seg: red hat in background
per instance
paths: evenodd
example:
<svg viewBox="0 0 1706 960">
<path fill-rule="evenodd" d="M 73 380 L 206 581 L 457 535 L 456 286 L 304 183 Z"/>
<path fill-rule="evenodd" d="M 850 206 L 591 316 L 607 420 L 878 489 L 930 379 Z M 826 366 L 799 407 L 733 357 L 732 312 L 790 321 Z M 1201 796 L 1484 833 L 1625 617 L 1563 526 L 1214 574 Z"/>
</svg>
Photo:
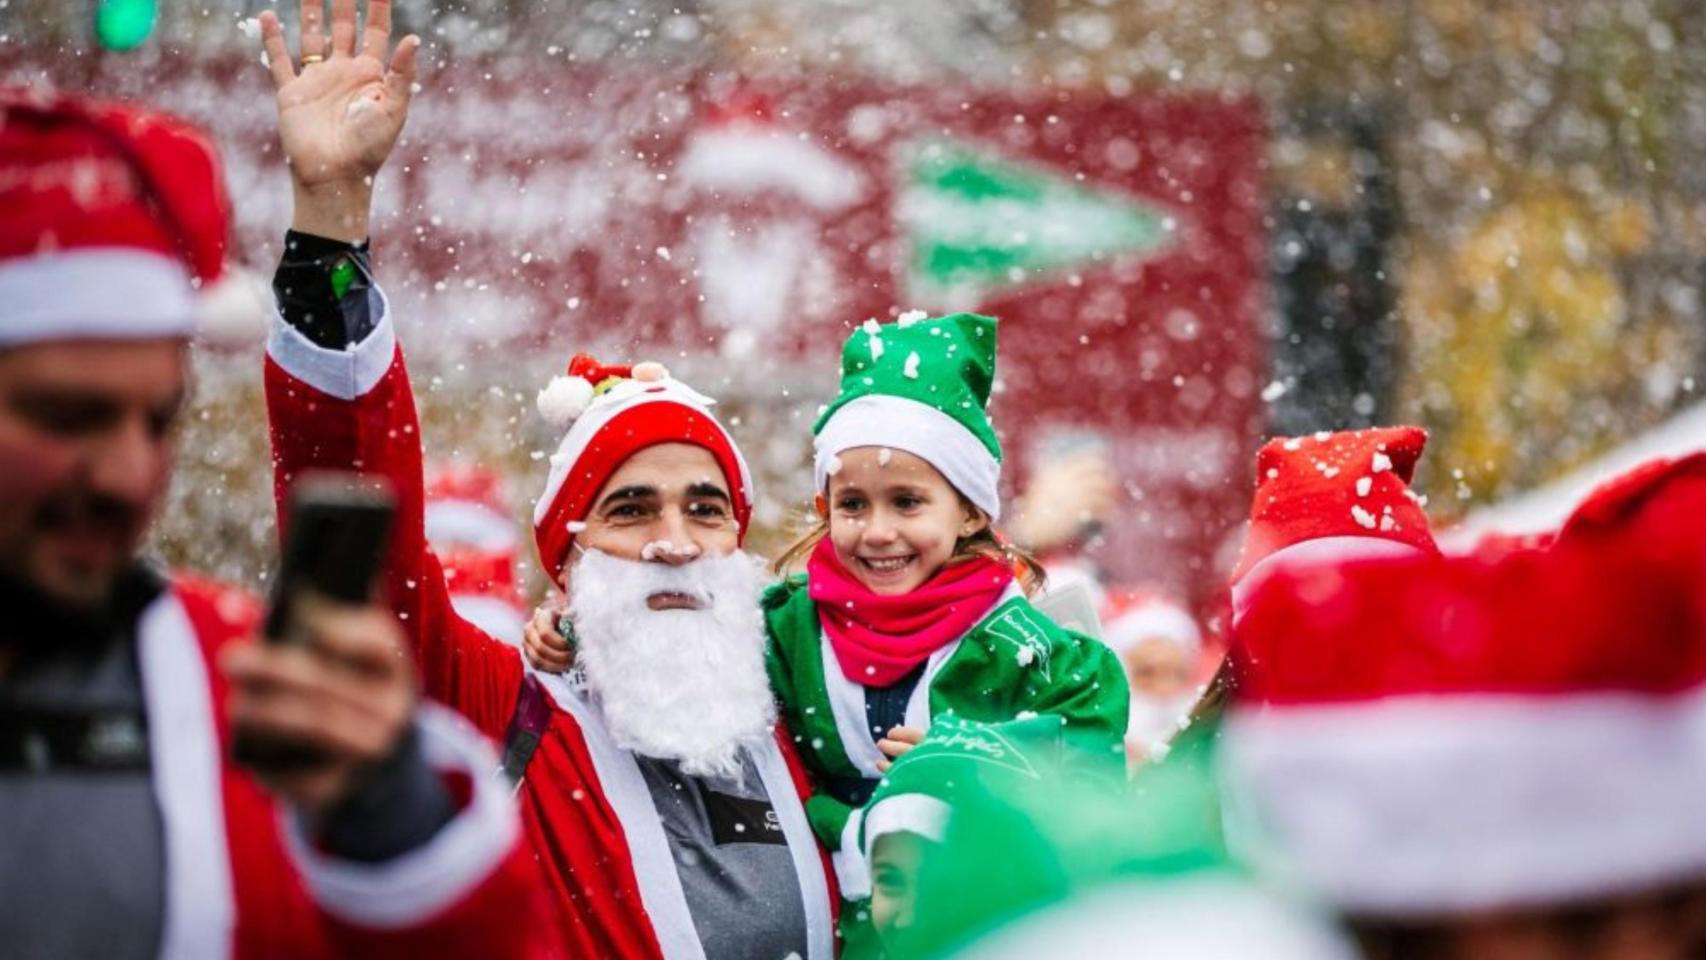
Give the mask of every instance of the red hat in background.
<svg viewBox="0 0 1706 960">
<path fill-rule="evenodd" d="M 1631 527 L 1586 544 L 1567 543 L 1496 559 L 1426 557 L 1374 560 L 1283 571 L 1261 586 L 1234 630 L 1238 684 L 1221 743 L 1231 790 L 1243 799 L 1263 840 L 1259 854 L 1279 859 L 1336 907 L 1352 915 L 1419 919 L 1552 905 L 1633 893 L 1706 878 L 1706 836 L 1699 798 L 1706 795 L 1706 593 L 1701 592 L 1706 513 L 1670 517 L 1674 529 L 1658 539 Z"/>
<path fill-rule="evenodd" d="M 521 542 L 520 528 L 514 516 L 501 473 L 483 466 L 461 463 L 446 463 L 434 468 L 426 481 L 425 526 L 427 538 L 441 562 L 452 603 L 459 614 L 493 636 L 512 643 L 520 642 L 527 615 L 519 588 L 516 568 Z"/>
<path fill-rule="evenodd" d="M 193 333 L 197 288 L 220 279 L 231 212 L 217 155 L 207 136 L 183 121 L 131 105 L 4 88 L 0 93 L 0 346 L 54 339 L 186 337 Z"/>
<path fill-rule="evenodd" d="M 1202 630 L 1188 608 L 1180 601 L 1159 590 L 1141 590 L 1110 597 L 1103 627 L 1104 642 L 1112 649 L 1123 656 L 1144 640 L 1153 638 L 1164 639 L 1193 657 L 1200 652 L 1203 644 Z"/>
<path fill-rule="evenodd" d="M 1278 568 L 1304 564 L 1330 563 L 1354 557 L 1438 554 L 1421 499 L 1408 487 L 1427 439 L 1422 429 L 1404 426 L 1318 434 L 1295 438 L 1277 438 L 1264 445 L 1257 456 L 1257 485 L 1243 549 L 1231 579 L 1234 609 L 1241 614 L 1253 589 Z"/>
<path fill-rule="evenodd" d="M 1661 544 L 1673 538 L 1677 532 L 1689 529 L 1689 519 L 1706 514 L 1706 451 L 1675 458 L 1661 458 L 1644 463 L 1596 487 L 1571 513 L 1559 530 L 1556 542 L 1566 544 L 1596 541 L 1609 536 L 1635 535 L 1647 542 Z"/>
</svg>

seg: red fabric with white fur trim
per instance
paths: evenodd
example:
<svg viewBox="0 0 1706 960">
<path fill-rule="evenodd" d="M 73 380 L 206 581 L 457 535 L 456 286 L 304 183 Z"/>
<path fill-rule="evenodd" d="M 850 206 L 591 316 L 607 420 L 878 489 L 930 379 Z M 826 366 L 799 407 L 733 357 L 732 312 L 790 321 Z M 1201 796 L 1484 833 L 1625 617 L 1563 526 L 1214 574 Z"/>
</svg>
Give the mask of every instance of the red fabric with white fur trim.
<svg viewBox="0 0 1706 960">
<path fill-rule="evenodd" d="M 1414 695 L 1497 694 L 1544 696 L 1612 690 L 1663 695 L 1706 682 L 1706 594 L 1694 589 L 1706 567 L 1700 549 L 1690 551 L 1680 537 L 1667 544 L 1627 538 L 1588 550 L 1570 546 L 1515 554 L 1493 562 L 1472 558 L 1425 558 L 1365 562 L 1281 572 L 1264 583 L 1234 630 L 1240 700 L 1268 704 L 1342 703 Z M 1706 523 L 1676 515 L 1675 519 L 1706 539 Z"/>
<path fill-rule="evenodd" d="M 740 459 L 727 434 L 710 415 L 678 402 L 642 403 L 616 415 L 593 438 L 577 460 L 572 475 L 561 485 L 544 516 L 535 525 L 536 540 L 544 570 L 557 571 L 564 566 L 574 536 L 568 525 L 584 520 L 606 482 L 626 460 L 647 447 L 670 443 L 683 443 L 709 450 L 721 468 L 742 542 L 752 513 Z"/>
<path fill-rule="evenodd" d="M 231 211 L 218 160 L 210 140 L 198 129 L 175 118 L 133 105 L 39 94 L 28 90 L 0 89 L 0 211 L 0 266 L 76 251 L 114 248 L 158 255 L 182 261 L 186 283 L 192 278 L 206 284 L 220 277 Z"/>
<path fill-rule="evenodd" d="M 1427 439 L 1424 431 L 1415 427 L 1386 427 L 1270 440 L 1257 456 L 1257 487 L 1252 505 L 1250 525 L 1232 581 L 1243 580 L 1259 563 L 1287 548 L 1306 541 L 1335 537 L 1371 538 L 1400 543 L 1425 553 L 1438 553 L 1425 514 L 1408 486 Z"/>
</svg>

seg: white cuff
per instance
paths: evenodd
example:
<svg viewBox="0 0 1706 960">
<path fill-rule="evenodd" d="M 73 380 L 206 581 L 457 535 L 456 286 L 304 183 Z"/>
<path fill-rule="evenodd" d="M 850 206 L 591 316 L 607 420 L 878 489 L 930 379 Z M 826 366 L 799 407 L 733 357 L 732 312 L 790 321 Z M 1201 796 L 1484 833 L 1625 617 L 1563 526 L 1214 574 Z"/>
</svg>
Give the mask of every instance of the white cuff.
<svg viewBox="0 0 1706 960">
<path fill-rule="evenodd" d="M 361 342 L 343 349 L 328 349 L 315 344 L 285 320 L 275 307 L 267 349 L 268 354 L 284 371 L 319 391 L 342 400 L 353 400 L 371 391 L 390 367 L 396 350 L 395 330 L 391 321 L 388 300 L 378 287 L 373 287 L 379 302 L 379 316 L 372 332 Z"/>
<path fill-rule="evenodd" d="M 423 846 L 381 863 L 356 863 L 323 855 L 304 839 L 293 815 L 281 810 L 287 851 L 297 865 L 315 902 L 327 913 L 349 924 L 378 929 L 395 929 L 416 925 L 452 906 L 484 883 L 509 855 L 519 834 L 519 819 L 503 784 L 492 773 L 498 762 L 486 742 L 465 719 L 438 704 L 421 703 L 416 716 L 423 756 L 434 769 L 459 771 L 470 777 L 474 791 L 468 806 Z"/>
</svg>

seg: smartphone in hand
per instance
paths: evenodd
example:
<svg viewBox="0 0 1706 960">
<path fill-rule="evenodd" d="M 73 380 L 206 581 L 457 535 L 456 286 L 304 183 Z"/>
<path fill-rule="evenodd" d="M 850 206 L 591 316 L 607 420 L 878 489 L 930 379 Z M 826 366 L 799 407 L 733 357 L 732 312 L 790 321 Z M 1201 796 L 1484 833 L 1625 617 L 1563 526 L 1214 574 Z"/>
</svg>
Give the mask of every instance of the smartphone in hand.
<svg viewBox="0 0 1706 960">
<path fill-rule="evenodd" d="M 364 605 L 371 600 L 389 545 L 395 505 L 394 497 L 384 482 L 354 474 L 329 472 L 305 475 L 292 487 L 286 514 L 286 538 L 262 633 L 268 644 L 305 643 L 305 636 L 294 620 L 294 611 L 301 597 L 310 592 L 335 602 Z M 233 741 L 234 757 L 242 764 L 275 772 L 316 766 L 323 758 L 311 746 L 239 735 Z"/>
</svg>

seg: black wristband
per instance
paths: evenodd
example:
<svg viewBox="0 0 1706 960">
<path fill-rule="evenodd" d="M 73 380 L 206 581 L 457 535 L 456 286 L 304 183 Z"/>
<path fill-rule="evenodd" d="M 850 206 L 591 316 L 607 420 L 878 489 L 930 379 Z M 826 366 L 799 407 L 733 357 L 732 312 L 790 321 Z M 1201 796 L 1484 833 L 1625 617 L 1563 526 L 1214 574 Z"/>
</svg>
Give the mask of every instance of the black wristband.
<svg viewBox="0 0 1706 960">
<path fill-rule="evenodd" d="M 328 349 L 343 349 L 363 341 L 376 326 L 380 312 L 371 267 L 371 254 L 368 242 L 353 244 L 290 230 L 285 235 L 284 250 L 272 284 L 284 320 L 318 346 Z"/>
</svg>

